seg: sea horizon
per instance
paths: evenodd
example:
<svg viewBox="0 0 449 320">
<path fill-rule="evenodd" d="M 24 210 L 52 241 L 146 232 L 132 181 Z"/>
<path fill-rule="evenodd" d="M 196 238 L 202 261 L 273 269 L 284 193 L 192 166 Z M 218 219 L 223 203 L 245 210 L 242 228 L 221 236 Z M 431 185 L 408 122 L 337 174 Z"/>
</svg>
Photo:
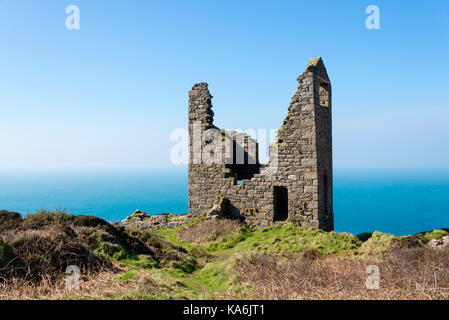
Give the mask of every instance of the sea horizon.
<svg viewBox="0 0 449 320">
<path fill-rule="evenodd" d="M 24 215 L 34 213 L 42 209 L 48 210 L 65 209 L 68 213 L 94 215 L 111 222 L 120 222 L 136 210 L 140 210 L 150 214 L 170 213 L 181 214 L 187 213 L 187 170 L 183 167 L 172 169 L 113 169 L 47 170 L 9 171 L 0 172 L 0 210 L 16 211 Z M 356 234 L 378 231 L 398 235 L 406 235 L 436 229 L 449 228 L 449 169 L 334 169 L 334 207 L 335 231 Z"/>
</svg>

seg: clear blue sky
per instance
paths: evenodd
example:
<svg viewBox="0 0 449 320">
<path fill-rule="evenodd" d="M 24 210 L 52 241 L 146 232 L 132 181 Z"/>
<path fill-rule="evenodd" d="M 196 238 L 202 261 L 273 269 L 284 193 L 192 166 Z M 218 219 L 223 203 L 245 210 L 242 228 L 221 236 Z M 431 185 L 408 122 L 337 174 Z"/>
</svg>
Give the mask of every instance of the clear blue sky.
<svg viewBox="0 0 449 320">
<path fill-rule="evenodd" d="M 188 91 L 195 82 L 207 81 L 213 96 L 216 124 L 223 128 L 275 129 L 281 125 L 297 84 L 296 79 L 311 57 L 322 56 L 329 72 L 333 87 L 334 168 L 449 168 L 449 0 L 417 1 L 298 1 L 182 1 L 0 0 L 0 168 L 18 170 L 124 168 L 154 168 L 169 167 L 170 133 L 175 128 L 186 128 Z M 380 8 L 381 30 L 367 30 L 365 8 L 372 3 Z M 80 7 L 80 30 L 65 29 L 66 7 L 72 3 Z"/>
</svg>

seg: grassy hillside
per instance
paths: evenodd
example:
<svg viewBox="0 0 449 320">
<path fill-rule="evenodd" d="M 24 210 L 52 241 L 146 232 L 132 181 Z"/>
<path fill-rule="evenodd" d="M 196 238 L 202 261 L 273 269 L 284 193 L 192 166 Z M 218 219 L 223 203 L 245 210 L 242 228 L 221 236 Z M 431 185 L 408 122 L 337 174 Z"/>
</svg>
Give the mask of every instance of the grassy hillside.
<svg viewBox="0 0 449 320">
<path fill-rule="evenodd" d="M 439 230 L 406 237 L 398 237 L 378 232 L 356 236 L 346 233 L 325 232 L 286 223 L 254 231 L 236 221 L 196 219 L 176 229 L 134 230 L 111 224 L 93 216 L 75 216 L 60 212 L 42 212 L 22 218 L 13 213 L 0 212 L 0 280 L 0 298 L 105 299 L 343 299 L 399 299 L 406 298 L 443 299 L 449 297 L 449 249 L 429 249 L 429 241 L 447 236 L 447 231 Z M 68 265 L 76 265 L 81 269 L 80 291 L 65 290 L 65 270 Z M 367 290 L 365 286 L 367 265 L 378 265 L 381 271 L 381 290 Z"/>
</svg>

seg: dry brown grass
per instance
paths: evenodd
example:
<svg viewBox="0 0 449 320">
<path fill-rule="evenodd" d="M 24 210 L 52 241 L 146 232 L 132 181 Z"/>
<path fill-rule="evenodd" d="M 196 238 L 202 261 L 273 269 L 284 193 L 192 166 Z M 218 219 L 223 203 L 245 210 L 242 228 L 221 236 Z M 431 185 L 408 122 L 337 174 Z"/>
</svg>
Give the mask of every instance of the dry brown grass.
<svg viewBox="0 0 449 320">
<path fill-rule="evenodd" d="M 198 222 L 193 225 L 183 229 L 178 232 L 180 238 L 186 241 L 198 243 L 210 242 L 215 241 L 220 239 L 234 234 L 241 229 L 241 224 L 235 220 L 223 219 L 210 219 Z"/>
<path fill-rule="evenodd" d="M 6 242 L 10 243 L 16 257 L 6 268 L 0 269 L 0 274 L 4 278 L 11 280 L 16 277 L 28 280 L 40 281 L 47 279 L 55 279 L 65 272 L 66 268 L 70 265 L 75 265 L 79 267 L 81 272 L 86 273 L 98 272 L 105 269 L 112 270 L 113 266 L 110 260 L 104 258 L 91 250 L 70 226 L 62 225 L 50 226 L 39 229 L 16 230 L 4 232 L 1 238 Z"/>
<path fill-rule="evenodd" d="M 88 299 L 97 299 L 100 297 L 99 293 L 102 292 L 101 296 L 107 296 L 108 291 L 116 292 L 117 288 L 112 285 L 114 284 L 119 285 L 119 283 L 111 281 L 114 276 L 114 272 L 101 272 L 93 276 L 88 276 L 80 279 L 80 291 L 70 290 L 67 289 L 65 283 L 65 279 L 60 279 L 56 281 L 48 277 L 44 277 L 38 282 L 28 281 L 18 278 L 13 279 L 0 285 L 0 300 L 29 300 L 42 299 L 51 300 L 68 299 L 76 295 Z"/>
<path fill-rule="evenodd" d="M 159 270 L 152 270 L 136 269 L 123 273 L 117 273 L 109 271 L 105 271 L 90 275 L 83 275 L 80 280 L 79 290 L 67 290 L 64 277 L 56 281 L 49 279 L 43 279 L 39 282 L 33 282 L 16 279 L 8 284 L 0 284 L 0 300 L 65 300 L 69 299 L 84 300 L 131 300 L 154 299 L 174 299 L 185 298 L 189 293 L 189 289 L 176 280 L 171 278 Z"/>
<path fill-rule="evenodd" d="M 293 261 L 280 261 L 277 257 L 266 254 L 256 254 L 237 262 L 236 271 L 238 275 L 236 281 L 242 284 L 249 289 L 243 298 L 260 299 L 449 299 L 449 249 L 437 250 L 426 248 L 414 248 L 412 249 L 401 249 L 392 251 L 387 258 L 383 259 L 368 258 L 364 260 L 345 257 L 333 257 L 313 261 L 304 257 Z M 377 265 L 380 269 L 380 290 L 370 290 L 366 288 L 365 283 L 367 277 L 366 268 L 370 265 Z"/>
</svg>

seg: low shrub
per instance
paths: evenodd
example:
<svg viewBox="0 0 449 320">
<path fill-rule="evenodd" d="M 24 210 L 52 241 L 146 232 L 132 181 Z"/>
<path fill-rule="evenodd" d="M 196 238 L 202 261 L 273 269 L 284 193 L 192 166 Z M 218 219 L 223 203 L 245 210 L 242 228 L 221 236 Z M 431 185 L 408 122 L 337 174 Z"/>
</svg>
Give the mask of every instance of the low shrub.
<svg viewBox="0 0 449 320">
<path fill-rule="evenodd" d="M 7 211 L 5 210 L 0 210 L 0 232 L 4 230 L 16 228 L 22 221 L 22 217 L 21 217 L 20 213 Z"/>
<path fill-rule="evenodd" d="M 428 242 L 422 236 L 416 235 L 411 235 L 413 236 L 408 236 L 400 238 L 396 238 L 392 240 L 392 244 L 391 248 L 392 250 L 405 249 L 417 248 L 424 247 L 426 242 Z"/>
<path fill-rule="evenodd" d="M 96 253 L 86 245 L 70 226 L 53 226 L 41 230 L 29 233 L 25 232 L 16 239 L 10 244 L 12 248 L 14 255 L 18 257 L 23 265 L 20 267 L 15 266 L 13 272 L 20 277 L 29 280 L 39 280 L 45 278 L 55 279 L 63 275 L 67 267 L 71 265 L 77 266 L 83 274 L 87 274 L 99 271 L 103 269 L 113 269 L 111 262 L 107 259 Z"/>
<path fill-rule="evenodd" d="M 12 247 L 1 239 L 0 240 L 0 269 L 2 269 L 6 267 L 13 261 L 15 256 L 14 255 Z"/>
<path fill-rule="evenodd" d="M 73 217 L 73 224 L 76 226 L 97 227 L 98 226 L 109 226 L 110 224 L 106 221 L 98 217 L 90 215 L 78 215 Z"/>
<path fill-rule="evenodd" d="M 55 225 L 70 222 L 72 222 L 75 216 L 71 214 L 66 213 L 64 210 L 48 211 L 45 208 L 33 214 L 27 214 L 23 220 L 22 225 L 23 228 L 40 228 L 49 225 Z"/>
</svg>

